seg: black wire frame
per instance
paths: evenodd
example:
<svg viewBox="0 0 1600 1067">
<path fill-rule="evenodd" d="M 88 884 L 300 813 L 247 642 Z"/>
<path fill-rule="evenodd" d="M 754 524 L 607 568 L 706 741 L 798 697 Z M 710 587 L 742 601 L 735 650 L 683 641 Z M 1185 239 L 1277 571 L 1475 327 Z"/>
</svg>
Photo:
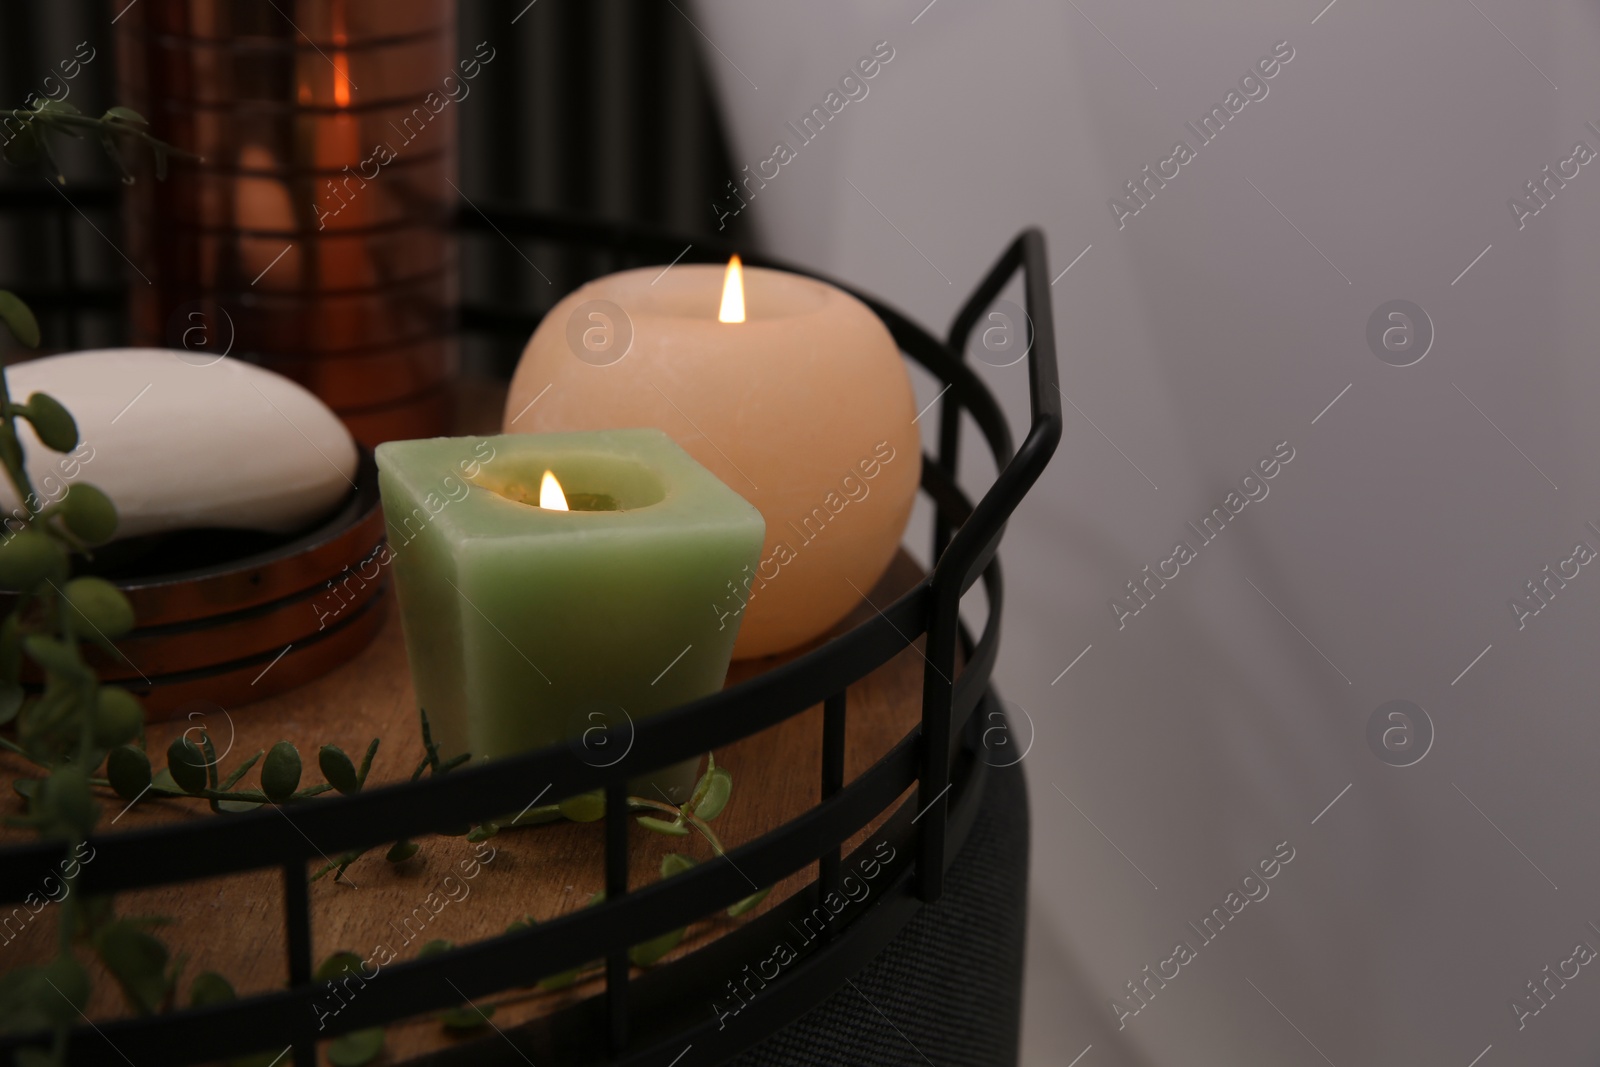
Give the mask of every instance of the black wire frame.
<svg viewBox="0 0 1600 1067">
<path fill-rule="evenodd" d="M 921 484 L 935 507 L 936 564 L 926 579 L 852 630 L 756 678 L 637 723 L 628 757 L 598 769 L 562 745 L 463 769 L 449 775 L 304 805 L 95 837 L 95 860 L 81 869 L 79 892 L 106 893 L 276 867 L 282 871 L 289 987 L 222 1005 L 80 1026 L 69 1037 L 69 1060 L 87 1065 L 188 1064 L 282 1048 L 299 1067 L 313 1066 L 319 1039 L 473 1001 L 603 958 L 606 991 L 512 1031 L 429 1056 L 427 1063 L 543 1062 L 668 1067 L 696 1047 L 695 1063 L 719 1062 L 756 1043 L 830 995 L 875 955 L 919 908 L 940 898 L 946 870 L 972 822 L 988 769 L 971 742 L 975 708 L 999 708 L 990 680 L 998 649 L 1003 586 L 995 557 L 1007 520 L 1046 467 L 1060 439 L 1062 419 L 1044 237 L 1032 228 L 1015 238 L 964 304 L 943 342 L 883 302 L 819 273 L 704 239 L 681 254 L 687 260 L 719 262 L 737 250 L 748 262 L 808 274 L 853 292 L 880 316 L 903 352 L 944 382 L 938 456 L 923 456 Z M 355 847 L 452 829 L 518 809 L 537 794 L 558 797 L 604 788 L 606 901 L 528 929 L 381 969 L 381 996 L 355 996 L 319 1028 L 313 961 L 307 864 Z M 798 817 L 730 851 L 727 858 L 629 892 L 627 780 L 751 735 L 822 703 L 822 801 Z M 926 635 L 921 722 L 886 755 L 849 783 L 842 781 L 847 687 Z M 1032 327 L 1027 362 L 1031 423 L 1019 449 L 997 402 L 960 355 L 978 318 L 1019 272 Z M 634 226 L 494 208 L 461 212 L 458 229 L 498 233 L 508 241 L 553 242 L 663 263 L 686 243 L 682 237 Z M 817 861 L 820 876 L 808 888 L 698 951 L 630 979 L 628 947 L 704 917 Z M 839 885 L 844 864 L 865 864 L 869 847 L 883 866 L 869 900 L 826 926 L 800 956 L 731 1013 L 737 977 L 750 992 L 750 968 Z M 60 845 L 31 843 L 0 850 L 0 903 L 20 902 L 57 868 Z M 995 460 L 999 475 L 974 506 L 956 483 L 961 413 L 971 416 Z M 467 305 L 461 309 L 461 331 L 525 335 L 539 316 L 520 309 Z M 976 640 L 959 619 L 960 598 L 982 577 L 989 613 Z M 842 843 L 891 808 L 913 784 L 917 791 L 853 857 L 841 857 Z M 42 1039 L 0 1037 L 0 1055 Z"/>
</svg>

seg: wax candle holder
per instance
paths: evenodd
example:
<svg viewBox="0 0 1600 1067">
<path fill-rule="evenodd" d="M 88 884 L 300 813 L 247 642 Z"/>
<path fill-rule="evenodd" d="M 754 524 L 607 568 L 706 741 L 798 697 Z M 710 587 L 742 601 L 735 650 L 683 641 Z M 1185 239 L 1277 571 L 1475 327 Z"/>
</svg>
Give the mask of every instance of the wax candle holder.
<svg viewBox="0 0 1600 1067">
<path fill-rule="evenodd" d="M 1060 438 L 1061 417 L 1048 270 L 1042 233 L 1029 229 L 1013 242 L 962 305 L 943 340 L 888 305 L 856 292 L 889 329 L 900 349 L 938 379 L 939 448 L 922 459 L 921 485 L 935 512 L 933 570 L 896 599 L 868 604 L 857 625 L 778 667 L 636 723 L 627 757 L 603 767 L 563 743 L 408 783 L 281 809 L 172 823 L 97 836 L 81 884 L 84 893 L 110 893 L 276 868 L 281 872 L 289 983 L 272 982 L 229 1003 L 80 1025 L 68 1039 L 73 1063 L 207 1063 L 292 1044 L 296 1067 L 315 1065 L 319 1041 L 406 1017 L 443 1010 L 601 959 L 606 961 L 603 996 L 565 998 L 546 1016 L 444 1053 L 438 1061 L 658 1066 L 679 1062 L 724 1062 L 783 1028 L 841 990 L 923 907 L 944 893 L 947 870 L 968 837 L 993 768 L 1016 762 L 1016 752 L 992 745 L 994 727 L 1006 719 L 990 678 L 997 657 L 1003 593 L 997 552 L 1008 520 L 1047 465 Z M 325 987 L 314 979 L 309 868 L 344 850 L 452 830 L 517 810 L 528 801 L 530 783 L 548 783 L 550 796 L 605 790 L 605 900 L 542 923 L 384 970 L 379 993 L 356 996 L 320 1029 L 315 1006 Z M 642 888 L 630 883 L 628 781 L 804 715 L 821 703 L 819 802 L 712 861 Z M 601 273 L 684 257 L 718 263 L 737 250 L 754 264 L 812 273 L 711 240 L 484 206 L 484 216 L 463 212 L 456 225 L 488 241 L 534 239 L 579 248 Z M 1001 408 L 960 355 L 980 318 L 1019 273 L 1033 330 L 1025 363 L 1031 425 L 1017 448 Z M 846 780 L 845 743 L 851 686 L 912 648 L 921 669 L 920 722 L 881 758 Z M 729 997 L 724 984 L 746 965 L 763 961 L 841 885 L 844 872 L 877 859 L 870 843 L 846 853 L 867 826 L 894 857 L 880 862 L 869 901 L 835 921 L 755 997 L 737 1025 L 722 1025 L 708 1004 Z M 629 947 L 714 914 L 762 887 L 810 868 L 818 872 L 807 887 L 729 930 L 709 945 L 636 976 L 629 967 Z M 0 849 L 0 905 L 20 903 L 60 869 L 62 846 L 44 841 Z M 957 483 L 962 417 L 972 419 L 999 472 L 975 503 Z M 537 323 L 530 306 L 462 308 L 463 328 L 520 339 Z M 980 579 L 986 592 L 981 631 L 974 636 L 961 621 L 961 597 Z M 2 1035 L 0 1058 L 37 1038 Z"/>
<path fill-rule="evenodd" d="M 722 689 L 740 621 L 714 611 L 728 581 L 759 557 L 764 529 L 761 514 L 657 429 L 388 441 L 376 450 L 391 556 L 418 703 L 427 711 L 442 755 L 491 759 L 567 742 L 588 762 L 607 765 L 625 758 L 635 720 Z M 682 803 L 693 789 L 697 757 L 647 777 L 634 791 Z"/>
<path fill-rule="evenodd" d="M 504 430 L 527 433 L 652 426 L 662 429 L 763 513 L 767 532 L 759 560 L 735 579 L 723 600 L 743 617 L 734 656 L 742 660 L 781 654 L 810 643 L 840 621 L 887 570 L 906 528 L 918 482 L 918 407 L 904 360 L 881 320 L 858 298 L 809 277 L 735 263 L 676 265 L 667 273 L 651 266 L 605 276 L 579 287 L 553 307 L 529 342 L 506 395 Z"/>
</svg>

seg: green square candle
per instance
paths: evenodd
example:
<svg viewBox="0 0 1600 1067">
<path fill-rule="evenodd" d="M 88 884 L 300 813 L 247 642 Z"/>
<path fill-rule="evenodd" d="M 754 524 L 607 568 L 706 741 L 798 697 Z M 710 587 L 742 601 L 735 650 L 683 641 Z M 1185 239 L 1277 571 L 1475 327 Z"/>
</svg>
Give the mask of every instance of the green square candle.
<svg viewBox="0 0 1600 1067">
<path fill-rule="evenodd" d="M 588 728 L 667 709 L 722 688 L 740 619 L 724 609 L 730 582 L 758 563 L 765 527 L 760 513 L 656 428 L 589 432 L 424 439 L 383 443 L 376 451 L 389 548 L 418 703 L 425 708 L 442 754 L 489 758 L 575 740 Z M 551 472 L 571 510 L 540 506 L 545 472 Z M 613 763 L 620 752 L 585 754 L 591 764 Z"/>
</svg>

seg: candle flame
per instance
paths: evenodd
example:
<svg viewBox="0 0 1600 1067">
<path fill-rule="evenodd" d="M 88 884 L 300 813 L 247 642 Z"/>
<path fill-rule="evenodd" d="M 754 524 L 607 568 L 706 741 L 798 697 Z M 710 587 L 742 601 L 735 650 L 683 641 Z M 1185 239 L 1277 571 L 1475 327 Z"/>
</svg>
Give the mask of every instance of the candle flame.
<svg viewBox="0 0 1600 1067">
<path fill-rule="evenodd" d="M 341 108 L 348 108 L 351 104 L 351 85 L 348 69 L 348 54 L 342 51 L 337 51 L 334 55 L 333 62 L 335 79 L 333 85 L 335 104 Z"/>
<path fill-rule="evenodd" d="M 332 14 L 334 42 L 338 49 L 331 60 L 334 71 L 333 91 L 336 106 L 347 109 L 351 104 L 351 91 L 352 85 L 349 75 L 349 56 L 344 49 L 348 42 L 345 24 L 345 5 L 342 0 L 335 0 Z"/>
<path fill-rule="evenodd" d="M 739 256 L 735 254 L 729 261 L 726 271 L 721 304 L 718 320 L 724 323 L 742 323 L 746 319 L 742 264 Z"/>
<path fill-rule="evenodd" d="M 545 470 L 541 484 L 539 505 L 542 509 L 562 511 L 568 511 L 569 507 L 564 494 L 557 479 L 550 470 Z"/>
</svg>

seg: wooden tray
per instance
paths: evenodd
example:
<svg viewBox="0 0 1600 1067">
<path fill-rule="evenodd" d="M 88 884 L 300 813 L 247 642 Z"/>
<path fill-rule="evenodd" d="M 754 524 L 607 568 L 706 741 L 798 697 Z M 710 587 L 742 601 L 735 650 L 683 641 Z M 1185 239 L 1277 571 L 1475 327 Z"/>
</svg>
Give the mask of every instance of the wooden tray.
<svg viewBox="0 0 1600 1067">
<path fill-rule="evenodd" d="M 367 956 L 386 943 L 400 960 L 413 958 L 423 942 L 441 937 L 461 944 L 497 934 L 525 914 L 542 921 L 582 906 L 602 884 L 602 825 L 560 823 L 505 832 L 477 847 L 460 838 L 425 838 L 419 855 L 399 866 L 386 862 L 381 847 L 357 861 L 341 884 L 327 878 L 312 884 L 313 952 L 318 961 L 339 948 Z M 319 781 L 315 757 L 319 744 L 336 743 L 357 759 L 372 736 L 383 738 L 370 781 L 378 785 L 404 779 L 422 754 L 409 671 L 397 613 L 387 619 L 374 643 L 345 666 L 302 688 L 235 711 L 221 708 L 194 720 L 151 725 L 148 749 L 159 754 L 182 731 L 208 726 L 225 771 L 283 738 L 296 742 L 307 768 L 305 782 Z M 201 970 L 216 970 L 229 978 L 241 995 L 279 988 L 288 979 L 280 875 L 268 870 L 178 886 L 126 893 L 116 899 L 121 915 L 164 915 L 174 920 L 160 932 L 174 952 L 189 957 L 181 989 L 186 1004 L 189 980 Z M 713 826 L 730 849 L 794 817 L 819 801 L 821 706 L 714 754 L 734 775 L 732 800 Z M 868 768 L 918 723 L 923 659 L 913 646 L 849 690 L 846 781 Z M 465 1040 L 502 1040 L 491 1030 L 453 1038 L 432 1018 L 391 1025 L 382 1063 L 398 1063 Z M 593 979 L 559 993 L 518 992 L 487 999 L 499 1006 L 493 1022 L 503 1031 L 600 989 Z M 213 818 L 198 801 L 158 801 L 130 810 L 107 792 L 104 827 L 108 832 L 190 818 Z M 654 881 L 664 854 L 680 850 L 704 862 L 712 855 L 701 839 L 665 837 L 633 828 L 634 885 Z M 56 946 L 55 908 L 45 907 L 6 948 L 3 969 L 48 958 Z M 902 551 L 870 598 L 882 607 L 922 578 L 919 567 Z M 97 1020 L 126 1012 L 112 980 L 95 966 L 95 992 L 89 1014 Z M 741 922 L 720 916 L 693 926 L 675 956 L 708 944 Z M 815 878 L 814 865 L 779 883 L 763 907 L 771 907 Z M 788 656 L 734 664 L 730 683 L 771 668 Z M 27 770 L 20 761 L 0 754 L 0 770 L 12 777 Z M 19 813 L 22 803 L 7 790 L 0 813 Z M 856 625 L 875 610 L 865 603 L 841 627 Z M 24 830 L 0 829 L 3 843 L 27 839 Z M 382 972 L 361 995 L 382 997 Z M 878 827 L 876 822 L 845 846 L 847 853 Z M 474 868 L 474 851 L 493 857 Z"/>
</svg>

